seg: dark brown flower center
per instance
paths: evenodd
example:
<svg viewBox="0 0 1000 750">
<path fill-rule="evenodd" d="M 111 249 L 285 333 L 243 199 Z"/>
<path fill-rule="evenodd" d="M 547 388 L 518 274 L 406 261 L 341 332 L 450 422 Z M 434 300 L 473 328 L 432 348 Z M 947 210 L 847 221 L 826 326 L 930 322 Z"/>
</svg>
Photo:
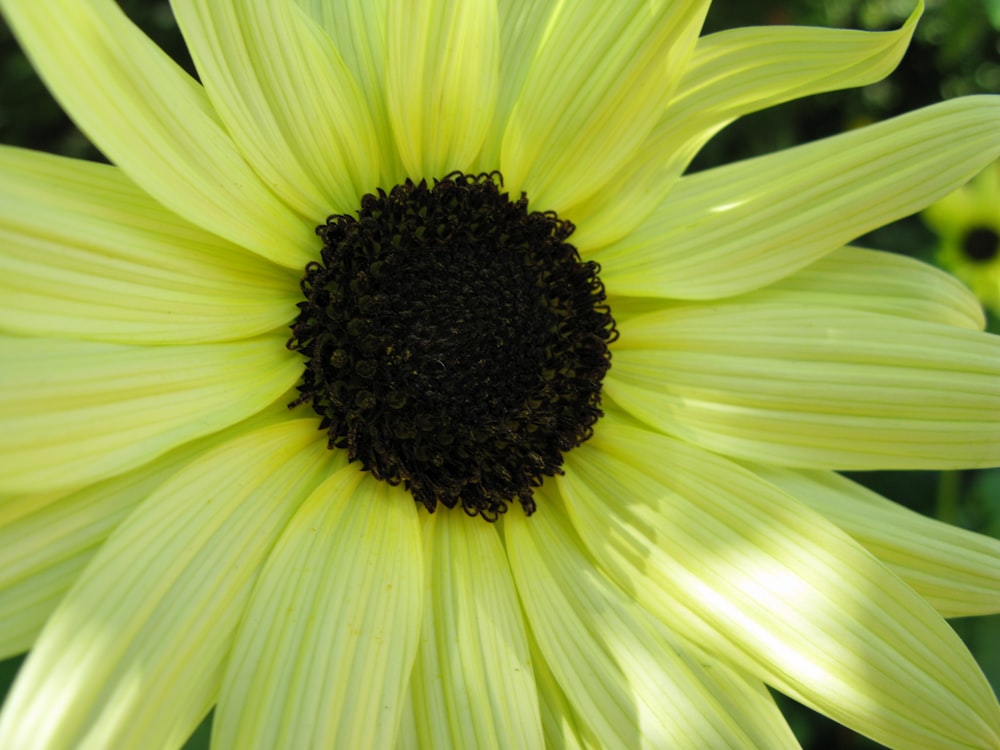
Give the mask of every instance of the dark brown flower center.
<svg viewBox="0 0 1000 750">
<path fill-rule="evenodd" d="M 301 285 L 304 297 L 289 346 L 307 358 L 298 398 L 291 406 L 309 402 L 322 419 L 332 447 L 341 448 L 378 479 L 404 486 L 431 512 L 440 504 L 494 521 L 516 499 L 529 514 L 534 510 L 533 489 L 546 476 L 561 473 L 562 454 L 589 438 L 600 415 L 600 386 L 610 364 L 608 345 L 617 336 L 595 262 L 583 262 L 567 240 L 575 227 L 551 213 L 529 211 L 525 195 L 514 201 L 498 187 L 499 174 L 466 175 L 456 172 L 432 184 L 410 182 L 363 197 L 357 216 L 334 215 L 316 230 L 324 243 L 320 262 L 309 263 Z"/>
<path fill-rule="evenodd" d="M 975 226 L 966 232 L 962 241 L 962 248 L 966 257 L 975 262 L 986 263 L 996 258 L 1000 250 L 1000 236 L 995 228 L 984 226 Z"/>
</svg>

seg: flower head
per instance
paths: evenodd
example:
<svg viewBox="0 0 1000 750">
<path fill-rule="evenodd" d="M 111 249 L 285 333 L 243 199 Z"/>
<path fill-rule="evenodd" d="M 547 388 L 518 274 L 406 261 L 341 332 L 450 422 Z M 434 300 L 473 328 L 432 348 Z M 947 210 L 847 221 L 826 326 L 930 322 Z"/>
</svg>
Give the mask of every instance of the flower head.
<svg viewBox="0 0 1000 750">
<path fill-rule="evenodd" d="M 995 314 L 1000 316 L 1000 162 L 995 162 L 970 182 L 927 208 L 922 215 L 928 226 L 936 232 L 939 238 L 936 261 L 965 282 L 985 306 Z"/>
<path fill-rule="evenodd" d="M 934 202 L 1000 154 L 1000 100 L 961 98 L 837 137 L 691 175 L 684 172 L 701 145 L 735 117 L 797 96 L 877 81 L 898 62 L 921 9 L 897 31 L 877 33 L 782 27 L 739 29 L 698 37 L 708 2 L 573 3 L 482 0 L 175 0 L 172 5 L 201 79 L 188 78 L 108 1 L 0 0 L 0 7 L 53 93 L 113 166 L 0 148 L 0 348 L 0 648 L 5 655 L 32 649 L 0 718 L 0 747 L 177 747 L 214 705 L 213 747 L 789 747 L 796 743 L 765 686 L 770 686 L 891 747 L 991 747 L 1000 742 L 1000 707 L 974 660 L 943 617 L 1000 611 L 1000 543 L 917 516 L 834 473 L 837 469 L 946 468 L 1000 464 L 1000 341 L 986 333 L 977 301 L 950 276 L 908 259 L 844 245 L 864 232 Z"/>
</svg>

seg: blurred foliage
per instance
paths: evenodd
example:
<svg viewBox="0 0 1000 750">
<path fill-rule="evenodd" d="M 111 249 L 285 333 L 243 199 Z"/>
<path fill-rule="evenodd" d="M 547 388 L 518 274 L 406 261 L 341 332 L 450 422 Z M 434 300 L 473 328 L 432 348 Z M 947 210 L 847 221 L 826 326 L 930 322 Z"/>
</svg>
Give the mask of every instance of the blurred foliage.
<svg viewBox="0 0 1000 750">
<path fill-rule="evenodd" d="M 775 150 L 873 122 L 947 98 L 974 93 L 1000 93 L 1000 0 L 929 0 L 911 46 L 898 69 L 887 80 L 864 88 L 818 95 L 747 116 L 717 135 L 691 166 L 695 170 Z M 0 20 L 0 142 L 89 159 L 103 158 L 62 113 Z M 878 472 L 851 476 L 900 503 L 955 524 L 1000 538 L 1000 470 L 956 472 Z M 914 0 L 795 0 L 746 3 L 742 0 L 714 0 L 706 25 L 706 33 L 736 26 L 768 24 L 791 24 L 876 30 L 896 28 L 911 10 Z M 776 696 L 804 747 L 832 750 L 860 750 L 877 745 L 783 697 Z M 165 0 L 120 0 L 122 7 L 161 47 L 191 73 L 195 71 Z M 1000 616 L 952 621 L 956 629 L 972 649 L 994 687 L 1000 690 Z M 860 243 L 931 260 L 936 239 L 922 223 L 911 217 L 861 238 Z M 21 662 L 19 658 L 0 663 L 0 694 L 4 694 Z M 210 715 L 188 743 L 189 750 L 207 749 L 210 729 Z"/>
</svg>

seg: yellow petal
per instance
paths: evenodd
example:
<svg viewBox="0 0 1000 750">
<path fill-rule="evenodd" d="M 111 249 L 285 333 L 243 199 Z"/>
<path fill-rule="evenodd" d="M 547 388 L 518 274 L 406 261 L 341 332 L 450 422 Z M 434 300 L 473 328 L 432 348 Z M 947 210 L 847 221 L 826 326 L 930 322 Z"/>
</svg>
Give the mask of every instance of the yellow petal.
<svg viewBox="0 0 1000 750">
<path fill-rule="evenodd" d="M 734 302 L 727 304 L 685 306 L 624 321 L 605 386 L 608 394 L 636 417 L 658 429 L 695 442 L 714 451 L 764 463 L 827 469 L 949 468 L 997 465 L 1000 453 L 1000 338 L 972 330 L 857 310 L 802 304 Z"/>
<path fill-rule="evenodd" d="M 424 582 L 419 521 L 412 497 L 403 490 L 378 481 L 351 464 L 331 475 L 302 505 L 275 546 L 257 584 L 232 651 L 215 716 L 212 745 L 223 750 L 262 748 L 392 748 L 419 637 Z"/>
<path fill-rule="evenodd" d="M 286 325 L 294 315 L 299 297 L 295 275 L 184 221 L 152 199 L 113 167 L 11 148 L 0 148 L 0 305 L 0 327 L 17 334 L 73 338 L 124 343 L 200 343 L 246 338 Z"/>
<path fill-rule="evenodd" d="M 759 748 L 797 747 L 797 743 L 764 686 L 744 681 L 722 663 L 705 664 L 703 657 L 686 651 L 665 628 L 632 600 L 627 594 L 606 579 L 588 553 L 584 551 L 560 502 L 549 492 L 537 490 L 539 509 L 530 519 L 515 511 L 505 517 L 504 524 L 512 571 L 539 648 L 580 722 L 595 736 L 602 747 Z"/>
<path fill-rule="evenodd" d="M 289 396 L 268 409 L 224 430 L 185 444 L 137 469 L 77 490 L 0 497 L 0 659 L 28 650 L 59 603 L 107 538 L 128 514 L 164 481 L 197 457 L 234 438 L 260 427 L 290 419 L 286 404 L 294 397 Z"/>
<path fill-rule="evenodd" d="M 525 190 L 536 208 L 561 212 L 600 190 L 621 163 L 634 155 L 661 116 L 685 68 L 709 2 L 630 1 L 599 3 L 553 2 L 536 49 L 526 50 L 534 56 L 504 134 L 499 166 L 513 195 Z"/>
<path fill-rule="evenodd" d="M 66 3 L 61 0 L 0 0 L 6 18 L 37 70 L 65 110 L 97 147 L 138 185 L 165 206 L 203 228 L 283 265 L 299 269 L 313 257 L 316 241 L 313 231 L 317 221 L 305 221 L 272 193 L 240 155 L 209 104 L 203 90 L 126 18 L 114 0 Z"/>
<path fill-rule="evenodd" d="M 953 276 L 933 266 L 903 255 L 854 247 L 843 247 L 820 259 L 797 272 L 759 290 L 740 297 L 739 302 L 806 306 L 818 305 L 894 315 L 911 320 L 920 320 L 981 331 L 986 326 L 982 308 L 971 291 Z"/>
<path fill-rule="evenodd" d="M 995 747 L 1000 741 L 1000 708 L 984 676 L 963 643 L 929 604 L 838 528 L 788 495 L 744 469 L 692 445 L 643 430 L 620 426 L 606 418 L 592 440 L 566 455 L 566 476 L 556 479 L 578 532 L 603 569 L 644 607 L 699 646 L 839 722 L 888 746 L 906 748 Z"/>
<path fill-rule="evenodd" d="M 132 469 L 189 440 L 209 434 L 260 411 L 292 387 L 302 370 L 297 358 L 284 348 L 284 334 L 237 342 L 193 346 L 139 347 L 62 340 L 0 337 L 0 485 L 4 492 L 37 492 L 85 484 Z"/>
<path fill-rule="evenodd" d="M 298 420 L 259 430 L 232 441 L 188 466 L 151 495 L 112 535 L 51 618 L 23 668 L 0 719 L 0 746 L 20 749 L 178 747 L 213 704 L 221 682 L 222 670 L 254 581 L 273 542 L 302 500 L 329 469 L 331 456 L 313 420 Z"/>
<path fill-rule="evenodd" d="M 318 226 L 329 214 L 354 212 L 362 195 L 378 186 L 379 151 L 365 99 L 328 36 L 289 0 L 250 3 L 221 0 L 179 0 L 171 5 L 207 92 L 237 146 L 265 183 L 295 209 Z"/>
<path fill-rule="evenodd" d="M 424 558 L 427 563 L 426 592 L 420 646 L 411 681 L 417 747 L 441 749 L 535 748 L 544 746 L 539 705 L 521 610 L 507 561 L 507 554 L 494 527 L 457 511 L 441 510 L 433 515 L 421 514 L 424 525 Z"/>
<path fill-rule="evenodd" d="M 298 4 L 322 27 L 335 44 L 342 58 L 364 95 L 371 115 L 376 141 L 380 146 L 381 186 L 399 185 L 407 176 L 394 143 L 386 98 L 386 68 L 388 57 L 388 36 L 389 0 L 340 0 L 334 3 L 327 0 L 299 0 Z"/>
<path fill-rule="evenodd" d="M 546 663 L 535 640 L 528 631 L 536 684 L 539 696 L 546 747 L 552 750 L 601 750 L 602 746 L 597 738 L 582 723 Z"/>
<path fill-rule="evenodd" d="M 602 264 L 602 281 L 616 294 L 709 300 L 753 290 L 786 276 L 870 230 L 921 209 L 958 186 L 1000 154 L 1000 97 L 978 96 L 951 100 L 870 126 L 797 147 L 683 177 L 656 210 L 632 234 L 587 256 Z"/>
<path fill-rule="evenodd" d="M 413 707 L 412 690 L 404 696 L 404 701 L 400 717 L 395 750 L 420 750 L 421 746 L 418 741 L 418 732 Z"/>
<path fill-rule="evenodd" d="M 500 163 L 500 150 L 509 117 L 520 95 L 530 71 L 540 43 L 546 37 L 549 24 L 549 17 L 559 0 L 508 0 L 498 3 L 499 41 L 499 82 L 494 116 L 490 120 L 483 148 L 477 160 L 477 170 L 488 172 L 497 168 Z"/>
<path fill-rule="evenodd" d="M 895 572 L 945 617 L 961 617 L 1000 613 L 1000 540 L 971 532 L 919 514 L 886 499 L 846 478 L 831 472 L 782 469 L 769 466 L 749 465 L 755 473 L 785 490 L 844 530 Z"/>
<path fill-rule="evenodd" d="M 981 331 L 985 325 L 982 307 L 971 291 L 952 275 L 926 263 L 898 254 L 847 246 L 833 252 L 793 274 L 763 288 L 736 298 L 741 302 L 766 303 L 807 306 L 814 304 L 887 314 Z M 639 315 L 664 311 L 678 306 L 678 302 L 656 297 L 631 297 L 608 293 L 608 303 L 619 325 Z"/>
<path fill-rule="evenodd" d="M 496 3 L 492 0 L 399 0 L 389 5 L 387 88 L 388 115 L 402 162 L 409 176 L 416 181 L 442 177 L 455 170 L 468 170 L 481 147 L 495 106 L 498 78 L 499 35 Z"/>
<path fill-rule="evenodd" d="M 641 223 L 661 202 L 701 147 L 717 132 L 738 117 L 790 100 L 828 91 L 871 84 L 885 77 L 896 67 L 909 42 L 922 9 L 922 1 L 898 31 L 882 33 L 788 26 L 732 29 L 701 37 L 666 112 L 636 155 L 622 165 L 610 183 L 596 196 L 567 212 L 578 225 L 574 240 L 584 248 L 596 248 L 623 237 Z"/>
</svg>

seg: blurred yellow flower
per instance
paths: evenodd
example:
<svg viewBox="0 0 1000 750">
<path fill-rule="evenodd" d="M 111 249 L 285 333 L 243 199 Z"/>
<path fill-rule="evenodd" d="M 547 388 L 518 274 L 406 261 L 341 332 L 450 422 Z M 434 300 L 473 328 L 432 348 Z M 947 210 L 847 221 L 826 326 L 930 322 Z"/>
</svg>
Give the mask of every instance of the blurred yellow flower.
<svg viewBox="0 0 1000 750">
<path fill-rule="evenodd" d="M 928 207 L 922 215 L 926 223 L 938 236 L 939 242 L 936 260 L 943 267 L 954 274 L 968 285 L 984 305 L 996 315 L 1000 315 L 1000 162 L 995 162 L 967 184 Z"/>
</svg>

